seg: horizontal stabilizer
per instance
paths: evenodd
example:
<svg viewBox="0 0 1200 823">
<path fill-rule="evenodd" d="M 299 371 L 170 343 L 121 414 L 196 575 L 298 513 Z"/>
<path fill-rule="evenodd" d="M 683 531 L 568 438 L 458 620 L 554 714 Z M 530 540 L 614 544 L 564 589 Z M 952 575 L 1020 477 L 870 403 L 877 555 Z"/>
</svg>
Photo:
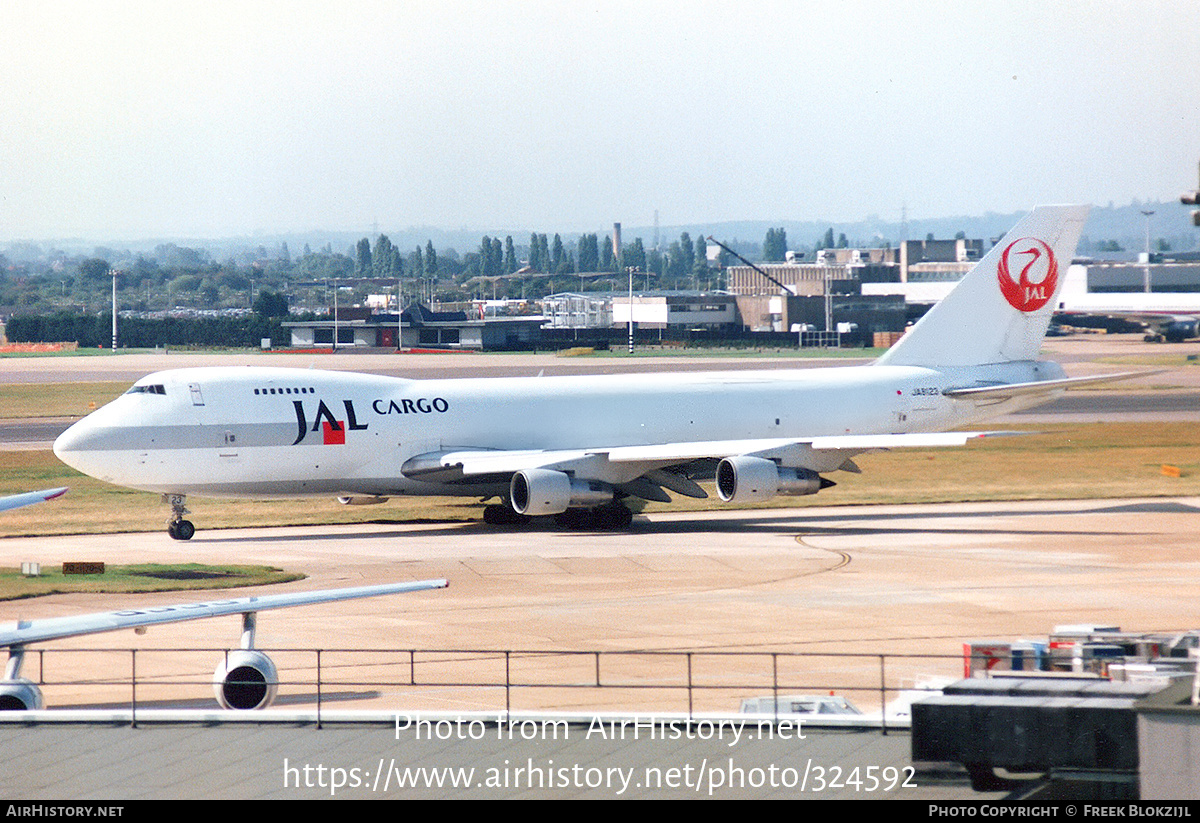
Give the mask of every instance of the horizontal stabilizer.
<svg viewBox="0 0 1200 823">
<path fill-rule="evenodd" d="M 1141 371 L 1137 372 L 1125 372 L 1102 375 L 1028 382 L 1022 383 L 972 387 L 944 390 L 944 396 L 959 399 L 990 399 L 1001 400 L 1013 397 L 1056 393 L 1072 387 L 1090 385 L 1142 377 L 1159 373 L 1159 371 Z"/>
</svg>

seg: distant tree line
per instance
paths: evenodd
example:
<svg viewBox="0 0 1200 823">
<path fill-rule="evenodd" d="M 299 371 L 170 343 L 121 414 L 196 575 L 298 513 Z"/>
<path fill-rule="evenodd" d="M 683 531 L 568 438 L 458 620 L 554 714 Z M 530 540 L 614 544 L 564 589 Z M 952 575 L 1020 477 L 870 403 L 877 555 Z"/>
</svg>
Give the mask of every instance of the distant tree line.
<svg viewBox="0 0 1200 823">
<path fill-rule="evenodd" d="M 769 229 L 764 242 L 762 252 L 762 258 L 764 262 L 782 262 L 786 260 L 787 246 L 786 232 L 783 227 Z"/>
<path fill-rule="evenodd" d="M 623 287 L 625 269 L 634 268 L 641 274 L 636 286 L 655 289 L 720 288 L 722 276 L 708 265 L 705 239 L 683 232 L 676 241 L 648 249 L 639 237 L 615 250 L 608 234 L 586 233 L 570 241 L 560 234 L 533 233 L 525 246 L 511 236 L 483 237 L 478 247 L 461 254 L 452 248 L 435 248 L 431 240 L 404 253 L 385 235 L 360 239 L 340 253 L 329 244 L 315 249 L 306 244 L 298 255 L 285 245 L 249 247 L 215 260 L 208 251 L 163 243 L 150 255 L 97 246 L 90 255 L 71 256 L 52 248 L 44 250 L 30 244 L 11 244 L 0 258 L 0 315 L 49 315 L 54 312 L 101 313 L 112 305 L 112 287 L 116 285 L 119 310 L 140 312 L 185 309 L 261 308 L 262 289 L 283 295 L 289 304 L 319 311 L 333 304 L 336 290 L 344 304 L 362 304 L 368 296 L 390 290 L 386 283 L 392 280 L 407 302 L 461 301 L 483 297 L 519 297 L 534 299 L 563 289 L 604 291 Z M 750 244 L 741 244 L 744 254 L 758 251 Z"/>
<path fill-rule="evenodd" d="M 144 348 L 162 346 L 190 347 L 258 347 L 262 338 L 271 338 L 273 345 L 287 345 L 291 334 L 283 329 L 280 318 L 253 314 L 236 317 L 150 319 L 125 317 L 118 318 L 118 345 L 123 347 Z M 110 346 L 112 334 L 112 312 L 95 315 L 59 312 L 49 315 L 16 315 L 6 326 L 7 339 L 14 342 L 78 342 L 79 346 L 89 348 Z"/>
</svg>

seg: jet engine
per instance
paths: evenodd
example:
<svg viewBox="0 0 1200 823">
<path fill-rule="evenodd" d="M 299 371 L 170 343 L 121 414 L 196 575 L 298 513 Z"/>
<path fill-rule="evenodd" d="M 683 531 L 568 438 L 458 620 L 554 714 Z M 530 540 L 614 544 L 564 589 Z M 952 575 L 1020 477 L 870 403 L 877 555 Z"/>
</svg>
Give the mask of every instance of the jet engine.
<svg viewBox="0 0 1200 823">
<path fill-rule="evenodd" d="M 340 504 L 345 505 L 363 506 L 364 505 L 374 505 L 387 502 L 390 498 L 381 496 L 340 496 L 336 498 Z"/>
<path fill-rule="evenodd" d="M 611 502 L 614 496 L 612 488 L 602 483 L 572 478 L 564 472 L 545 469 L 527 469 L 516 473 L 510 483 L 510 501 L 514 510 L 521 515 L 548 515 L 561 513 L 572 507 L 596 506 Z"/>
<path fill-rule="evenodd" d="M 716 487 L 722 501 L 737 503 L 761 502 L 770 499 L 778 494 L 799 496 L 813 494 L 835 484 L 809 469 L 778 466 L 773 460 L 749 456 L 736 456 L 720 460 L 716 473 Z"/>
<path fill-rule="evenodd" d="M 1176 319 L 1167 325 L 1163 331 L 1163 336 L 1167 342 L 1181 342 L 1187 339 L 1193 338 L 1200 334 L 1200 323 L 1195 319 L 1185 320 Z"/>
<path fill-rule="evenodd" d="M 40 689 L 31 681 L 25 678 L 16 678 L 0 681 L 0 711 L 8 711 L 39 710 L 44 708 L 43 698 Z"/>
<path fill-rule="evenodd" d="M 276 667 L 272 660 L 262 652 L 251 649 L 230 650 L 220 661 L 214 673 L 213 683 L 215 696 L 222 708 L 245 710 L 265 708 L 273 702 L 277 692 L 278 676 Z"/>
</svg>

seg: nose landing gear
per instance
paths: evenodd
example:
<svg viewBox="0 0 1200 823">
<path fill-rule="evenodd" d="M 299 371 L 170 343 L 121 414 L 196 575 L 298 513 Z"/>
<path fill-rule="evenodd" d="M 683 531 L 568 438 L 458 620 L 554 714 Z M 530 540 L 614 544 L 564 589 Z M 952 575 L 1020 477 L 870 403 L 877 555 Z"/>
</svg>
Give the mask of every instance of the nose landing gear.
<svg viewBox="0 0 1200 823">
<path fill-rule="evenodd" d="M 172 513 L 167 522 L 167 531 L 170 537 L 176 540 L 190 540 L 195 533 L 195 528 L 192 522 L 183 517 L 191 512 L 185 507 L 186 495 L 165 494 L 162 499 L 171 506 Z"/>
</svg>

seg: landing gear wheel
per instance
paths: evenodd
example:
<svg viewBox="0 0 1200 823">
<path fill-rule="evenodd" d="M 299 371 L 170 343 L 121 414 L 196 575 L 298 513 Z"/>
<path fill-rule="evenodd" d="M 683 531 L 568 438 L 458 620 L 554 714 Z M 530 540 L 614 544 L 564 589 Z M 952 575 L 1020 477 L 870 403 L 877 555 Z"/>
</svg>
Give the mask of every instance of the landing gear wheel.
<svg viewBox="0 0 1200 823">
<path fill-rule="evenodd" d="M 593 527 L 593 521 L 592 510 L 579 508 L 570 508 L 554 515 L 554 521 L 557 526 L 568 529 L 587 529 Z"/>
<path fill-rule="evenodd" d="M 554 516 L 555 522 L 558 526 L 570 529 L 608 531 L 620 530 L 628 527 L 632 521 L 632 512 L 625 506 L 617 503 L 587 509 L 579 508 L 569 509 Z"/>
<path fill-rule="evenodd" d="M 190 539 L 194 536 L 195 530 L 194 524 L 190 521 L 186 520 L 181 520 L 169 523 L 168 528 L 168 533 L 173 539 L 186 541 Z"/>
<path fill-rule="evenodd" d="M 162 500 L 171 506 L 172 513 L 167 522 L 167 529 L 169 536 L 176 540 L 188 540 L 192 538 L 195 532 L 195 526 L 183 516 L 190 513 L 186 506 L 186 495 L 164 494 Z"/>
<path fill-rule="evenodd" d="M 531 518 L 516 512 L 507 506 L 493 504 L 485 507 L 483 514 L 483 521 L 490 525 L 505 525 L 516 526 L 529 524 Z"/>
<path fill-rule="evenodd" d="M 624 505 L 617 503 L 592 509 L 597 528 L 608 531 L 622 530 L 630 526 L 632 521 L 632 512 Z"/>
</svg>

